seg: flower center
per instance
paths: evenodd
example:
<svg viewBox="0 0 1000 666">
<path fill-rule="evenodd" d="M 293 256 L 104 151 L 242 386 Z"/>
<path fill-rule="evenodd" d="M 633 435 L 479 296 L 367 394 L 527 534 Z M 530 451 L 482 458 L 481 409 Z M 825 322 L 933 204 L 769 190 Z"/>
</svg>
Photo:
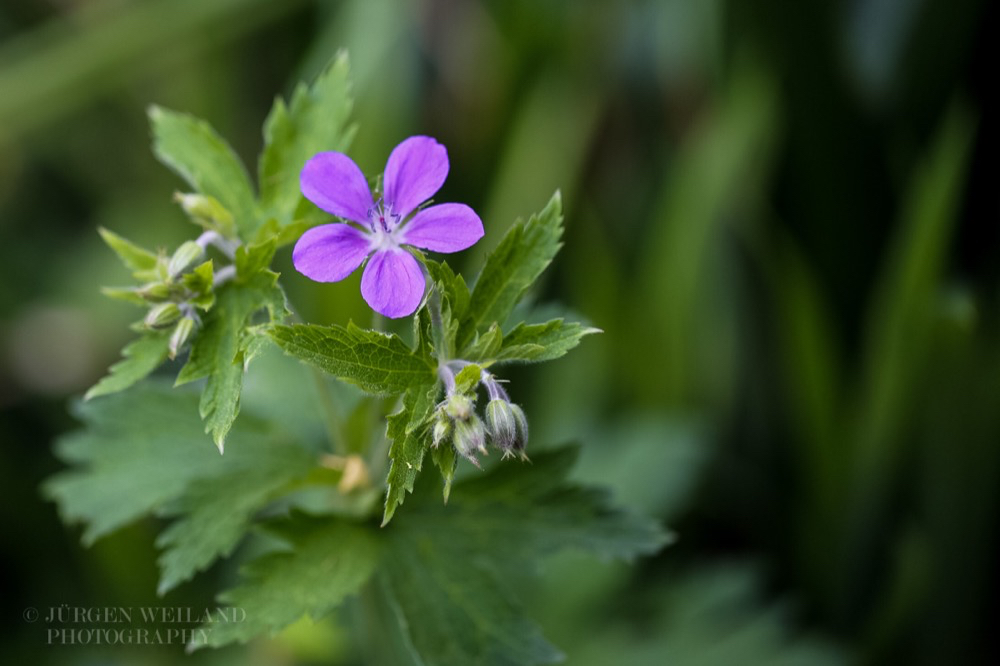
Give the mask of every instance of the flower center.
<svg viewBox="0 0 1000 666">
<path fill-rule="evenodd" d="M 400 219 L 399 215 L 393 212 L 392 204 L 387 202 L 381 197 L 368 212 L 369 224 L 373 233 L 391 234 L 398 225 Z"/>
</svg>

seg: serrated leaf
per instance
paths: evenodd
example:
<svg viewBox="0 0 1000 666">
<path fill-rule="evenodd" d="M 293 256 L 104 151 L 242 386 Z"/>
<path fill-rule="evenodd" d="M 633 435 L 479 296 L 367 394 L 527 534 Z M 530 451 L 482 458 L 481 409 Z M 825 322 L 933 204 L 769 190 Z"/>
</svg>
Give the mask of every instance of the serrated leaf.
<svg viewBox="0 0 1000 666">
<path fill-rule="evenodd" d="M 156 543 L 163 551 L 158 561 L 161 571 L 158 593 L 162 595 L 206 568 L 217 559 L 229 555 L 249 528 L 253 515 L 283 490 L 288 483 L 307 474 L 314 465 L 314 456 L 304 449 L 296 446 L 277 446 L 254 459 L 256 467 L 239 469 L 208 479 L 194 481 L 189 485 L 180 501 L 163 515 L 180 517 L 159 535 Z"/>
<path fill-rule="evenodd" d="M 258 274 L 245 283 L 229 283 L 217 292 L 217 303 L 206 316 L 203 329 L 199 331 L 193 343 L 189 359 L 177 377 L 177 385 L 207 377 L 198 409 L 205 421 L 205 431 L 211 434 L 217 447 L 222 452 L 226 435 L 239 411 L 239 399 L 243 381 L 244 365 L 243 355 L 249 341 L 246 330 L 254 313 L 265 308 L 269 310 L 272 319 L 280 318 L 284 311 L 284 296 L 275 284 L 276 274 L 267 271 Z"/>
<path fill-rule="evenodd" d="M 373 573 L 380 547 L 370 530 L 336 518 L 314 517 L 295 512 L 291 517 L 268 525 L 268 530 L 288 544 L 289 550 L 270 553 L 250 562 L 241 571 L 244 580 L 240 585 L 219 595 L 221 602 L 245 611 L 245 619 L 240 622 L 221 622 L 203 625 L 204 634 L 197 631 L 195 640 L 189 647 L 220 646 L 235 642 L 243 643 L 259 635 L 272 635 L 306 615 L 317 621 L 334 609 L 348 596 L 357 592 Z"/>
<path fill-rule="evenodd" d="M 85 523 L 83 539 L 85 545 L 110 532 L 159 509 L 182 495 L 193 482 L 232 475 L 251 475 L 253 469 L 270 465 L 275 459 L 295 456 L 296 440 L 272 435 L 266 425 L 249 415 L 233 428 L 232 439 L 238 443 L 227 456 L 219 456 L 209 445 L 196 411 L 199 396 L 191 391 L 172 389 L 164 383 L 150 381 L 125 392 L 94 401 L 75 404 L 74 411 L 85 427 L 62 438 L 56 444 L 57 456 L 72 467 L 46 480 L 42 492 L 58 504 L 63 519 L 69 523 Z"/>
<path fill-rule="evenodd" d="M 534 465 L 500 465 L 481 476 L 455 484 L 449 505 L 442 505 L 433 484 L 419 483 L 405 517 L 385 530 L 388 541 L 378 573 L 378 584 L 397 620 L 397 628 L 422 664 L 441 666 L 464 664 L 542 664 L 560 660 L 560 653 L 543 638 L 537 626 L 526 618 L 501 577 L 506 571 L 532 565 L 539 557 L 564 548 L 579 548 L 606 557 L 628 557 L 655 552 L 667 542 L 668 536 L 654 523 L 613 507 L 601 491 L 569 485 L 564 480 L 576 457 L 576 448 L 536 454 Z"/>
<path fill-rule="evenodd" d="M 422 461 L 429 444 L 425 426 L 432 415 L 439 390 L 436 381 L 431 384 L 411 388 L 404 396 L 401 409 L 387 418 L 387 437 L 391 443 L 389 454 L 391 462 L 387 478 L 386 498 L 382 525 L 386 526 L 392 518 L 397 507 L 403 503 L 406 492 L 413 492 L 414 483 L 422 467 Z"/>
<path fill-rule="evenodd" d="M 472 664 L 519 666 L 554 663 L 562 660 L 562 654 L 543 637 L 538 626 L 526 616 L 511 594 L 507 585 L 490 565 L 450 546 L 449 540 L 440 540 L 405 527 L 395 532 L 385 551 L 379 577 L 380 587 L 395 615 L 399 631 L 404 634 L 424 666 L 465 666 Z"/>
<path fill-rule="evenodd" d="M 488 363 L 495 359 L 503 344 L 503 335 L 499 325 L 494 322 L 486 332 L 477 335 L 463 353 L 463 358 L 475 361 L 480 361 Z"/>
<path fill-rule="evenodd" d="M 246 169 L 230 147 L 207 122 L 189 115 L 154 106 L 148 109 L 154 140 L 153 150 L 158 159 L 201 193 L 215 198 L 233 215 L 238 229 L 248 238 L 257 225 L 254 195 Z"/>
<path fill-rule="evenodd" d="M 442 494 L 444 502 L 448 502 L 455 473 L 457 466 L 458 458 L 454 447 L 447 441 L 441 443 L 436 447 L 431 447 L 431 456 L 433 461 L 440 471 L 442 476 L 443 484 Z"/>
<path fill-rule="evenodd" d="M 118 392 L 130 387 L 150 374 L 167 358 L 169 346 L 169 333 L 162 331 L 148 332 L 125 346 L 122 351 L 123 358 L 109 368 L 109 374 L 103 378 L 86 393 L 85 400 Z"/>
<path fill-rule="evenodd" d="M 103 240 L 116 254 L 127 268 L 131 270 L 137 279 L 144 280 L 154 280 L 160 276 L 157 270 L 159 262 L 158 255 L 135 244 L 105 228 L 99 226 L 98 230 Z"/>
<path fill-rule="evenodd" d="M 347 327 L 337 325 L 328 327 L 313 325 L 273 326 L 266 331 L 273 341 L 287 353 L 316 366 L 336 377 L 349 382 L 374 395 L 391 395 L 401 393 L 412 387 L 437 381 L 434 370 L 426 361 L 413 354 L 409 348 L 398 336 L 362 329 L 350 322 Z"/>
<path fill-rule="evenodd" d="M 462 275 L 455 273 L 446 262 L 437 262 L 425 259 L 425 264 L 432 279 L 437 285 L 443 296 L 447 298 L 451 311 L 452 316 L 457 320 L 464 318 L 467 312 L 471 296 L 470 291 Z"/>
<path fill-rule="evenodd" d="M 276 242 L 273 238 L 265 241 L 241 246 L 237 248 L 235 256 L 235 264 L 238 280 L 245 281 L 251 279 L 257 274 L 268 269 L 276 249 Z"/>
<path fill-rule="evenodd" d="M 421 492 L 407 513 L 407 524 L 417 524 L 422 532 L 444 539 L 446 533 L 460 532 L 470 552 L 489 552 L 502 561 L 526 562 L 564 548 L 578 548 L 600 556 L 625 559 L 656 552 L 671 540 L 671 536 L 655 523 L 614 507 L 606 493 L 598 489 L 574 486 L 564 481 L 578 456 L 578 448 L 572 447 L 532 455 L 532 464 L 501 464 L 483 475 L 454 484 L 448 509 L 441 508 L 434 491 Z"/>
<path fill-rule="evenodd" d="M 551 262 L 561 246 L 560 240 L 562 233 L 561 197 L 557 191 L 541 212 L 533 216 L 526 222 L 516 222 L 498 246 L 489 256 L 474 286 L 469 305 L 469 324 L 460 331 L 459 347 L 464 348 L 477 331 L 483 331 L 494 323 L 502 324 L 526 291 Z"/>
<path fill-rule="evenodd" d="M 189 299 L 190 304 L 206 311 L 210 309 L 215 303 L 214 280 L 214 268 L 212 259 L 201 264 L 182 276 L 181 282 L 194 296 Z"/>
<path fill-rule="evenodd" d="M 355 130 L 347 124 L 353 104 L 350 91 L 348 58 L 342 52 L 309 87 L 299 83 L 288 106 L 279 98 L 275 103 L 264 125 L 265 148 L 259 162 L 260 204 L 263 219 L 275 219 L 280 225 L 291 224 L 302 196 L 299 189 L 299 175 L 306 161 L 320 151 L 347 151 Z"/>
<path fill-rule="evenodd" d="M 584 326 L 578 323 L 567 323 L 560 319 L 555 319 L 542 324 L 519 324 L 504 337 L 502 347 L 495 357 L 496 362 L 540 362 L 559 358 L 578 345 L 581 339 L 585 336 L 601 332 L 600 329 Z"/>
</svg>

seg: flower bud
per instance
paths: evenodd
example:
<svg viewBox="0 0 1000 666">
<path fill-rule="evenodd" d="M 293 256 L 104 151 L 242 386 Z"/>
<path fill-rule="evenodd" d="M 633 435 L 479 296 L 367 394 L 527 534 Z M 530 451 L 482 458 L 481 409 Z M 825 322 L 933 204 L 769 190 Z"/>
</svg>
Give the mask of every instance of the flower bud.
<svg viewBox="0 0 1000 666">
<path fill-rule="evenodd" d="M 479 463 L 475 456 L 476 451 L 486 455 L 485 440 L 485 429 L 482 421 L 473 413 L 470 418 L 463 420 L 455 420 L 454 425 L 454 434 L 453 441 L 457 452 L 478 467 Z"/>
<path fill-rule="evenodd" d="M 175 277 L 184 271 L 192 262 L 201 257 L 204 253 L 204 249 L 196 241 L 186 241 L 177 249 L 171 258 L 168 267 L 168 274 L 171 278 Z"/>
<path fill-rule="evenodd" d="M 444 441 L 450 436 L 452 429 L 451 421 L 446 418 L 439 418 L 435 423 L 433 430 L 433 437 L 432 446 L 436 448 L 440 443 Z"/>
<path fill-rule="evenodd" d="M 176 192 L 174 196 L 175 200 L 192 219 L 195 223 L 209 229 L 216 230 L 226 236 L 233 236 L 235 232 L 234 224 L 232 215 L 219 201 L 212 197 L 198 194 Z"/>
<path fill-rule="evenodd" d="M 156 302 L 163 301 L 170 297 L 172 290 L 171 285 L 161 282 L 153 282 L 142 287 L 137 290 L 138 295 L 147 301 Z"/>
<path fill-rule="evenodd" d="M 517 430 L 514 449 L 519 452 L 522 459 L 527 460 L 527 457 L 524 451 L 528 442 L 529 434 L 528 423 L 525 415 L 522 409 L 516 404 L 510 403 L 510 408 L 514 417 Z"/>
<path fill-rule="evenodd" d="M 469 397 L 462 394 L 457 393 L 448 397 L 444 405 L 444 412 L 452 418 L 459 421 L 466 421 L 473 413 L 473 402 Z"/>
<path fill-rule="evenodd" d="M 489 402 L 485 410 L 486 424 L 493 444 L 504 453 L 504 457 L 511 455 L 516 447 L 518 436 L 516 419 L 510 403 L 502 399 L 494 399 Z"/>
<path fill-rule="evenodd" d="M 147 314 L 144 320 L 144 324 L 150 328 L 163 328 L 170 325 L 176 321 L 181 317 L 181 311 L 177 304 L 172 302 L 165 302 L 152 307 Z"/>
<path fill-rule="evenodd" d="M 188 339 L 195 328 L 195 322 L 193 318 L 186 316 L 180 320 L 171 335 L 169 343 L 169 357 L 174 360 L 178 353 Z"/>
</svg>

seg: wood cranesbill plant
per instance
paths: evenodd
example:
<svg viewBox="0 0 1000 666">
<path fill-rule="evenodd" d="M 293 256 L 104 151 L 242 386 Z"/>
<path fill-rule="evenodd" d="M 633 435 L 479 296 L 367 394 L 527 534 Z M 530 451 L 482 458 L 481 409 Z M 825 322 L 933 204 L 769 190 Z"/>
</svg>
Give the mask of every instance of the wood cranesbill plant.
<svg viewBox="0 0 1000 666">
<path fill-rule="evenodd" d="M 511 315 L 560 248 L 563 227 L 558 192 L 538 214 L 512 225 L 472 283 L 421 251 L 448 253 L 468 248 L 483 236 L 484 224 L 470 206 L 452 203 L 426 205 L 449 173 L 447 151 L 431 137 L 410 137 L 392 150 L 383 175 L 370 181 L 346 154 L 354 134 L 347 60 L 340 56 L 313 84 L 298 87 L 288 104 L 278 99 L 265 123 L 256 189 L 239 159 L 207 123 L 157 107 L 150 110 L 155 155 L 192 188 L 175 199 L 202 232 L 172 252 L 146 250 L 105 229 L 102 236 L 132 273 L 136 284 L 105 291 L 145 310 L 121 359 L 74 409 L 84 427 L 60 440 L 56 452 L 70 466 L 44 485 L 68 522 L 83 523 L 86 544 L 147 515 L 171 519 L 158 539 L 161 595 L 226 557 L 242 560 L 240 583 L 218 595 L 220 602 L 242 608 L 246 621 L 203 627 L 190 647 L 219 646 L 275 633 L 306 615 L 318 620 L 354 597 L 382 623 L 365 641 L 406 653 L 392 661 L 431 664 L 548 664 L 561 656 L 513 600 L 500 576 L 563 548 L 581 548 L 601 556 L 628 558 L 657 551 L 668 539 L 659 525 L 614 508 L 604 494 L 567 480 L 576 449 L 533 446 L 527 465 L 528 418 L 501 377 L 504 364 L 545 362 L 562 357 L 595 329 L 559 318 L 540 322 Z M 277 250 L 292 243 L 295 269 L 318 281 L 339 281 L 363 265 L 362 295 L 373 309 L 389 318 L 413 317 L 407 336 L 348 324 L 324 326 L 296 321 L 271 261 Z M 264 534 L 284 547 L 236 549 Z M 425 473 L 428 458 L 441 475 Z M 163 375 L 179 365 L 173 383 Z M 502 455 L 482 459 L 492 446 Z"/>
</svg>

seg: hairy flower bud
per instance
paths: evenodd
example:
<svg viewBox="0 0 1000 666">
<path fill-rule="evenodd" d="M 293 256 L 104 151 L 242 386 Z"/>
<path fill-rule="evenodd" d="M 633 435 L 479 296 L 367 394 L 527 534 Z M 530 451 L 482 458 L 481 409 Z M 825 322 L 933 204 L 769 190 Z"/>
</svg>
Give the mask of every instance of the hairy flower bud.
<svg viewBox="0 0 1000 666">
<path fill-rule="evenodd" d="M 486 454 L 485 441 L 485 430 L 482 420 L 473 413 L 470 418 L 463 420 L 455 420 L 454 425 L 454 433 L 453 442 L 457 452 L 478 467 L 479 463 L 475 456 L 476 452 Z"/>
<path fill-rule="evenodd" d="M 161 282 L 153 282 L 142 287 L 137 290 L 138 295 L 144 299 L 151 302 L 159 302 L 165 300 L 170 297 L 173 289 L 169 284 Z"/>
<path fill-rule="evenodd" d="M 154 306 L 150 309 L 145 318 L 144 323 L 147 327 L 156 329 L 166 327 L 172 324 L 181 317 L 181 311 L 177 304 L 172 302 L 165 302 Z"/>
<path fill-rule="evenodd" d="M 168 266 L 168 274 L 172 278 L 180 274 L 193 262 L 204 254 L 204 250 L 201 245 L 194 241 L 186 241 L 175 251 L 170 260 Z"/>
<path fill-rule="evenodd" d="M 438 446 L 450 436 L 452 429 L 452 425 L 450 420 L 446 418 L 439 418 L 435 423 L 433 430 L 433 437 L 432 446 L 436 448 Z"/>
<path fill-rule="evenodd" d="M 186 316 L 180 320 L 171 335 L 169 342 L 169 357 L 174 360 L 177 355 L 188 339 L 195 328 L 196 322 L 192 317 Z"/>
<path fill-rule="evenodd" d="M 522 409 L 516 404 L 510 403 L 510 408 L 514 418 L 517 430 L 514 449 L 520 453 L 521 458 L 527 460 L 527 457 L 524 451 L 528 442 L 529 432 L 527 419 Z"/>
<path fill-rule="evenodd" d="M 175 200 L 196 224 L 208 229 L 217 231 L 228 237 L 235 236 L 235 229 L 232 215 L 219 201 L 212 197 L 198 194 L 176 192 L 174 196 Z"/>
<path fill-rule="evenodd" d="M 504 453 L 504 457 L 510 456 L 517 447 L 518 431 L 515 416 L 510 403 L 502 399 L 494 399 L 489 402 L 485 410 L 486 426 L 489 432 L 493 444 Z"/>
<path fill-rule="evenodd" d="M 473 412 L 473 400 L 462 394 L 455 394 L 448 396 L 443 408 L 446 414 L 455 420 L 462 421 L 469 419 Z"/>
</svg>

